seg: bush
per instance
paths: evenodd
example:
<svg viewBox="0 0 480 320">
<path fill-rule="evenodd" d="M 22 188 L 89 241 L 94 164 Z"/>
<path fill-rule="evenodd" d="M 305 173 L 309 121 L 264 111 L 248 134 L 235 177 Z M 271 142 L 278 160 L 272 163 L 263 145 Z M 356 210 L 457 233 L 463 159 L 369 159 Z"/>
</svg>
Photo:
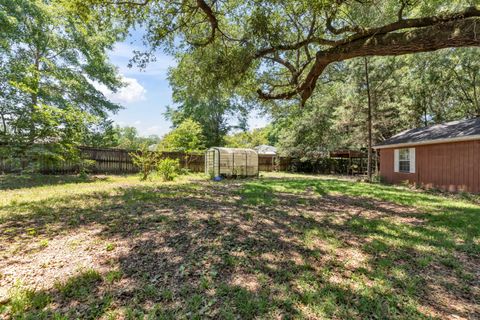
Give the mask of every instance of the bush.
<svg viewBox="0 0 480 320">
<path fill-rule="evenodd" d="M 146 180 L 150 174 L 155 168 L 157 161 L 157 154 L 148 150 L 146 146 L 142 146 L 144 147 L 138 152 L 128 154 L 131 156 L 133 164 L 140 168 L 141 180 Z"/>
<path fill-rule="evenodd" d="M 95 160 L 85 159 L 80 159 L 78 165 L 79 171 L 79 175 L 82 176 L 87 176 L 92 170 L 95 166 L 96 162 Z"/>
<path fill-rule="evenodd" d="M 172 181 L 178 174 L 180 170 L 180 164 L 178 159 L 174 159 L 166 158 L 159 161 L 157 167 L 157 171 L 158 173 L 161 177 L 163 181 Z"/>
</svg>

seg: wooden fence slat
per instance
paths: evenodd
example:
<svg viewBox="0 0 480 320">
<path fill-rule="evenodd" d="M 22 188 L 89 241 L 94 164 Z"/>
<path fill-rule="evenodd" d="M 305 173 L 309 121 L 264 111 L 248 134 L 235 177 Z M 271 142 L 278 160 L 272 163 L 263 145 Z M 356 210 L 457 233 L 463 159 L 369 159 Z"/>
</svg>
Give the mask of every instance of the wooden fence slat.
<svg viewBox="0 0 480 320">
<path fill-rule="evenodd" d="M 258 159 L 259 171 L 286 171 L 290 170 L 307 172 L 322 173 L 339 173 L 344 174 L 353 173 L 349 167 L 355 163 L 359 168 L 359 172 L 366 171 L 366 162 L 359 159 L 353 159 L 349 162 L 345 159 L 330 160 L 323 164 L 317 160 L 305 163 L 299 161 L 294 159 L 269 155 L 259 155 Z M 122 174 L 139 172 L 139 170 L 133 163 L 130 154 L 133 150 L 85 147 L 79 147 L 80 152 L 82 157 L 87 160 L 93 160 L 95 163 L 90 172 L 99 174 L 110 173 Z M 42 173 L 73 173 L 78 172 L 79 167 L 70 161 L 65 161 L 56 166 L 54 166 L 43 158 L 39 166 Z M 193 172 L 204 172 L 205 160 L 204 153 L 200 154 L 191 154 L 188 163 L 188 169 Z M 185 153 L 179 152 L 163 152 L 160 157 L 165 158 L 179 159 L 182 168 L 186 168 L 187 164 Z M 9 163 L 8 159 L 0 158 L 0 173 L 5 172 L 12 172 L 14 168 Z M 25 159 L 20 159 L 23 168 L 29 165 Z"/>
</svg>

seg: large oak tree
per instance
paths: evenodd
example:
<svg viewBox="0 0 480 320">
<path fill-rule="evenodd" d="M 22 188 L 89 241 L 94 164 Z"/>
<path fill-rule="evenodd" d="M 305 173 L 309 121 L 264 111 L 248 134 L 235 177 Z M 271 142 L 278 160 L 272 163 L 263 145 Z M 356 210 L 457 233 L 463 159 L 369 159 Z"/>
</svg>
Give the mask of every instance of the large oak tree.
<svg viewBox="0 0 480 320">
<path fill-rule="evenodd" d="M 259 97 L 268 100 L 299 98 L 303 102 L 310 98 L 326 67 L 332 63 L 362 56 L 387 56 L 432 51 L 444 48 L 474 46 L 480 45 L 480 12 L 476 1 L 369 0 L 314 0 L 292 1 L 270 0 L 180 0 L 176 1 L 154 0 L 89 0 L 76 3 L 79 13 L 91 10 L 90 4 L 118 15 L 127 23 L 133 25 L 141 24 L 146 31 L 145 39 L 152 50 L 145 55 L 139 54 L 133 59 L 141 65 L 148 61 L 150 53 L 161 48 L 172 53 L 187 53 L 198 59 L 206 84 L 254 85 Z"/>
</svg>

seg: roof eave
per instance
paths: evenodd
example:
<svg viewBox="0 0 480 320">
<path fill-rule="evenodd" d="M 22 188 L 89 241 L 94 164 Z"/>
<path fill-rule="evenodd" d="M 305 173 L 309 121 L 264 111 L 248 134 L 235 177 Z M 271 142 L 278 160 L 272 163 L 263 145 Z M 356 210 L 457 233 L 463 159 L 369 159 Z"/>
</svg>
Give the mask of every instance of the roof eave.
<svg viewBox="0 0 480 320">
<path fill-rule="evenodd" d="M 418 141 L 419 142 L 409 142 L 393 144 L 389 144 L 373 146 L 373 149 L 378 149 L 395 148 L 415 146 L 446 143 L 456 142 L 471 141 L 476 140 L 480 140 L 480 135 L 470 135 L 472 136 L 467 136 L 450 138 L 438 139 Z"/>
</svg>

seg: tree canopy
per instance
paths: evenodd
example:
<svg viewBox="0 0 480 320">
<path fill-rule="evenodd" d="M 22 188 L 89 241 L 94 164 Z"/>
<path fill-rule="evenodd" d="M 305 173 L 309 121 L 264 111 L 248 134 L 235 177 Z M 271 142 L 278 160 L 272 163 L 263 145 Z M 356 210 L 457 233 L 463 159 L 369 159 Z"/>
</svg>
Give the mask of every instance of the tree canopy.
<svg viewBox="0 0 480 320">
<path fill-rule="evenodd" d="M 191 119 L 187 119 L 181 123 L 178 127 L 174 129 L 163 137 L 158 146 L 157 151 L 172 151 L 188 153 L 202 151 L 205 147 L 205 143 L 203 135 L 201 126 L 196 122 Z"/>
<path fill-rule="evenodd" d="M 227 147 L 238 148 L 253 148 L 260 145 L 270 145 L 275 143 L 275 137 L 273 136 L 271 130 L 273 129 L 269 126 L 263 128 L 259 128 L 249 131 L 242 131 L 231 134 L 225 137 L 225 144 Z"/>
<path fill-rule="evenodd" d="M 206 148 L 207 147 L 224 145 L 224 137 L 230 130 L 235 129 L 247 130 L 248 113 L 252 107 L 250 104 L 233 91 L 220 85 L 214 86 L 205 85 L 202 76 L 201 70 L 191 56 L 187 54 L 177 55 L 178 59 L 178 65 L 169 71 L 169 83 L 173 90 L 173 99 L 174 105 L 168 106 L 165 114 L 166 118 L 172 122 L 174 128 L 178 127 L 184 120 L 191 119 L 198 123 L 202 128 L 202 132 L 205 139 Z M 237 123 L 232 126 L 232 121 Z"/>
<path fill-rule="evenodd" d="M 110 113 L 119 110 L 120 106 L 111 102 L 97 89 L 96 84 L 101 84 L 114 91 L 122 85 L 116 69 L 108 60 L 107 52 L 115 42 L 123 37 L 125 30 L 103 16 L 101 25 L 98 21 L 98 14 L 92 11 L 82 19 L 67 5 L 68 1 L 21 0 L 17 1 L 0 0 L 0 73 L 1 77 L 0 104 L 0 131 L 2 143 L 16 147 L 8 152 L 14 151 L 24 155 L 35 144 L 52 144 L 61 153 L 70 151 L 84 139 L 91 127 L 97 125 L 106 119 Z"/>
<path fill-rule="evenodd" d="M 373 144 L 377 143 L 403 130 L 456 120 L 480 116 L 478 105 L 480 97 L 480 64 L 476 57 L 480 51 L 476 48 L 462 48 L 398 57 L 368 57 L 373 124 Z M 319 156 L 333 149 L 350 148 L 357 149 L 366 147 L 367 137 L 367 98 L 365 73 L 363 59 L 358 58 L 332 65 L 325 72 L 324 84 L 318 87 L 315 93 L 303 108 L 293 105 L 287 108 L 271 108 L 273 127 L 279 134 L 278 148 L 282 154 L 309 158 Z"/>
<path fill-rule="evenodd" d="M 194 0 L 176 1 L 154 0 L 77 0 L 77 10 L 81 12 L 101 8 L 116 15 L 130 25 L 141 25 L 146 31 L 145 40 L 151 50 L 135 57 L 134 61 L 143 66 L 148 61 L 151 53 L 160 48 L 174 54 L 187 54 L 193 58 L 202 77 L 204 88 L 222 85 L 239 89 L 246 95 L 255 91 L 262 100 L 274 100 L 298 98 L 303 104 L 311 97 L 319 79 L 330 64 L 362 56 L 392 56 L 437 50 L 442 48 L 480 46 L 480 11 L 473 1 L 456 1 L 444 0 L 428 1 L 382 0 L 361 1 L 349 0 L 257 1 L 219 0 Z"/>
<path fill-rule="evenodd" d="M 173 102 L 164 115 L 172 122 L 174 130 L 159 143 L 162 149 L 189 152 L 216 145 L 245 146 L 276 143 L 282 153 L 305 157 L 325 154 L 328 149 L 346 147 L 363 148 L 367 140 L 365 128 L 369 118 L 365 108 L 370 104 L 373 142 L 380 141 L 403 129 L 462 118 L 480 116 L 480 68 L 477 48 L 480 44 L 480 12 L 478 1 L 342 0 L 281 1 L 195 0 L 170 1 L 159 0 L 0 0 L 0 88 L 0 145 L 12 146 L 6 154 L 26 155 L 31 150 L 38 153 L 40 143 L 54 146 L 49 154 L 62 154 L 81 144 L 132 149 L 158 142 L 158 137 L 140 137 L 134 127 L 118 128 L 107 118 L 121 107 L 109 101 L 97 88 L 102 85 L 113 91 L 123 86 L 117 70 L 108 60 L 107 52 L 133 28 L 144 31 L 145 52 L 135 52 L 131 64 L 146 68 L 159 49 L 176 58 L 177 65 L 169 70 L 168 79 L 173 90 Z M 260 105 L 274 123 L 265 129 L 246 132 L 249 114 Z M 366 91 L 364 62 L 369 64 L 369 102 Z"/>
</svg>

